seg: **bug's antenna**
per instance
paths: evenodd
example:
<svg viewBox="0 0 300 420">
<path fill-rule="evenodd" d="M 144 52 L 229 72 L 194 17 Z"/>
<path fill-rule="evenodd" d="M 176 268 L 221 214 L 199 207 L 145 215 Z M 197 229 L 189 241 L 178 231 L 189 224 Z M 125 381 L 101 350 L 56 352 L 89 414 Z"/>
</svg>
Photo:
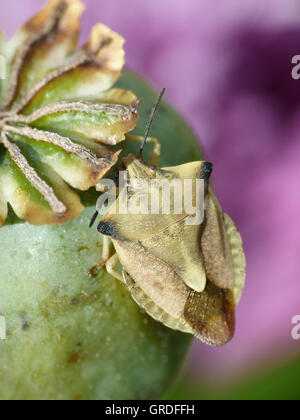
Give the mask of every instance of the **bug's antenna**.
<svg viewBox="0 0 300 420">
<path fill-rule="evenodd" d="M 142 160 L 143 156 L 143 151 L 153 122 L 157 112 L 158 108 L 166 90 L 164 87 L 160 93 L 153 108 L 149 119 L 147 124 L 145 134 L 140 149 L 140 157 Z"/>
<path fill-rule="evenodd" d="M 94 224 L 99 214 L 99 213 L 98 209 L 93 216 L 90 223 L 89 227 L 91 228 Z"/>
</svg>

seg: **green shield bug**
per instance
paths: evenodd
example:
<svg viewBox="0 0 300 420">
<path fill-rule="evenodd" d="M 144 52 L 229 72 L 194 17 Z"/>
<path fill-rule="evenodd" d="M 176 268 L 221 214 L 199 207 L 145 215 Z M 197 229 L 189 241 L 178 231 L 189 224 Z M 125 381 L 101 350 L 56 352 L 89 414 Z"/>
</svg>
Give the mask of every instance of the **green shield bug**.
<svg viewBox="0 0 300 420">
<path fill-rule="evenodd" d="M 150 128 L 164 91 L 159 96 L 153 110 L 143 139 L 131 139 L 141 141 L 140 156 L 130 155 L 123 159 L 125 182 L 115 201 L 105 213 L 98 226 L 98 230 L 103 236 L 103 251 L 102 260 L 91 270 L 91 274 L 98 268 L 105 266 L 108 272 L 125 284 L 136 302 L 143 309 L 154 319 L 173 329 L 192 334 L 205 343 L 216 346 L 224 345 L 233 338 L 235 327 L 235 308 L 239 301 L 244 287 L 245 277 L 245 259 L 241 237 L 230 217 L 223 212 L 210 186 L 210 177 L 213 165 L 206 161 L 192 162 L 175 167 L 161 168 L 157 166 L 160 150 L 158 140 L 148 138 Z M 149 165 L 143 161 L 143 151 L 145 144 L 149 139 L 153 144 L 153 151 L 151 161 Z M 190 212 L 182 207 L 187 190 L 192 203 Z M 197 200 L 198 192 L 196 185 L 199 179 L 202 188 L 201 201 Z M 119 261 L 122 266 L 122 277 L 114 268 Z M 167 190 L 169 207 L 167 212 L 164 204 L 164 199 Z M 103 205 L 103 199 L 91 223 L 91 227 Z M 116 252 L 110 256 L 110 240 L 112 241 Z M 185 187 L 189 181 L 193 188 Z"/>
</svg>

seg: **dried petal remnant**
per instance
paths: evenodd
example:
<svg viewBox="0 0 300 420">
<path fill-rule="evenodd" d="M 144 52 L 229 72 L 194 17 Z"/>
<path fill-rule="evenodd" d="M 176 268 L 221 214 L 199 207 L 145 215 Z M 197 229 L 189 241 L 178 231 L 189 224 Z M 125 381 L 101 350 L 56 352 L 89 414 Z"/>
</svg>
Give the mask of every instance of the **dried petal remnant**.
<svg viewBox="0 0 300 420">
<path fill-rule="evenodd" d="M 96 25 L 93 29 L 89 40 L 83 47 L 75 51 L 77 42 L 81 15 L 84 7 L 80 0 L 50 0 L 41 11 L 24 25 L 9 42 L 1 34 L 0 47 L 8 62 L 8 76 L 6 81 L 0 85 L 0 150 L 2 156 L 0 170 L 0 226 L 4 224 L 7 214 L 7 203 L 9 202 L 17 215 L 33 224 L 60 223 L 71 219 L 83 210 L 77 193 L 69 189 L 64 181 L 74 188 L 85 191 L 94 185 L 117 163 L 119 152 L 112 151 L 104 145 L 113 145 L 125 139 L 125 134 L 135 128 L 139 112 L 139 102 L 134 94 L 120 89 L 112 89 L 113 84 L 119 79 L 124 63 L 124 39 L 103 24 Z"/>
</svg>

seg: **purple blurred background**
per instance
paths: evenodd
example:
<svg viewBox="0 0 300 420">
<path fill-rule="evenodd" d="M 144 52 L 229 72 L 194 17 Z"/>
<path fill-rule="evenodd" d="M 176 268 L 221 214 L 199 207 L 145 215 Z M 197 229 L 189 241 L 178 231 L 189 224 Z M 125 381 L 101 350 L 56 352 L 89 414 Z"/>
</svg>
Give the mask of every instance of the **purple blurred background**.
<svg viewBox="0 0 300 420">
<path fill-rule="evenodd" d="M 298 184 L 300 172 L 300 81 L 291 79 L 292 57 L 300 53 L 300 0 L 166 0 L 86 0 L 87 10 L 83 18 L 82 40 L 87 38 L 92 25 L 99 21 L 107 24 L 126 38 L 127 66 L 145 77 L 158 88 L 167 87 L 167 99 L 178 109 L 195 131 L 205 150 L 207 158 L 215 164 L 214 181 L 215 189 L 224 209 L 237 223 L 244 239 L 248 265 L 247 286 L 237 314 L 237 332 L 233 341 L 222 349 L 211 349 L 199 343 L 194 343 L 189 361 L 190 369 L 210 378 L 259 367 L 266 360 L 300 354 L 300 342 L 291 339 L 292 317 L 300 312 L 300 189 Z M 45 2 L 38 0 L 0 0 L 1 10 L 0 25 L 9 36 Z"/>
</svg>

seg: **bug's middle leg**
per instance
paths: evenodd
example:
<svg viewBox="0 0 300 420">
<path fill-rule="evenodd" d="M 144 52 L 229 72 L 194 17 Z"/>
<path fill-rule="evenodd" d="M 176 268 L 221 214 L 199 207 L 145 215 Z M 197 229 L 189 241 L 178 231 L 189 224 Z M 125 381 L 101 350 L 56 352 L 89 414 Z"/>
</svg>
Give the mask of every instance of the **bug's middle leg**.
<svg viewBox="0 0 300 420">
<path fill-rule="evenodd" d="M 114 269 L 117 264 L 118 264 L 119 260 L 117 253 L 115 253 L 106 263 L 106 269 L 108 273 L 118 280 L 124 283 L 124 281 L 122 275 L 120 274 Z"/>
<path fill-rule="evenodd" d="M 89 270 L 88 275 L 92 277 L 96 277 L 97 273 L 101 268 L 105 267 L 107 272 L 119 281 L 124 282 L 123 277 L 115 270 L 115 266 L 118 264 L 119 260 L 117 253 L 114 253 L 111 257 L 110 252 L 110 241 L 111 241 L 109 237 L 103 235 L 103 244 L 102 257 L 100 261 L 93 267 Z"/>
</svg>

